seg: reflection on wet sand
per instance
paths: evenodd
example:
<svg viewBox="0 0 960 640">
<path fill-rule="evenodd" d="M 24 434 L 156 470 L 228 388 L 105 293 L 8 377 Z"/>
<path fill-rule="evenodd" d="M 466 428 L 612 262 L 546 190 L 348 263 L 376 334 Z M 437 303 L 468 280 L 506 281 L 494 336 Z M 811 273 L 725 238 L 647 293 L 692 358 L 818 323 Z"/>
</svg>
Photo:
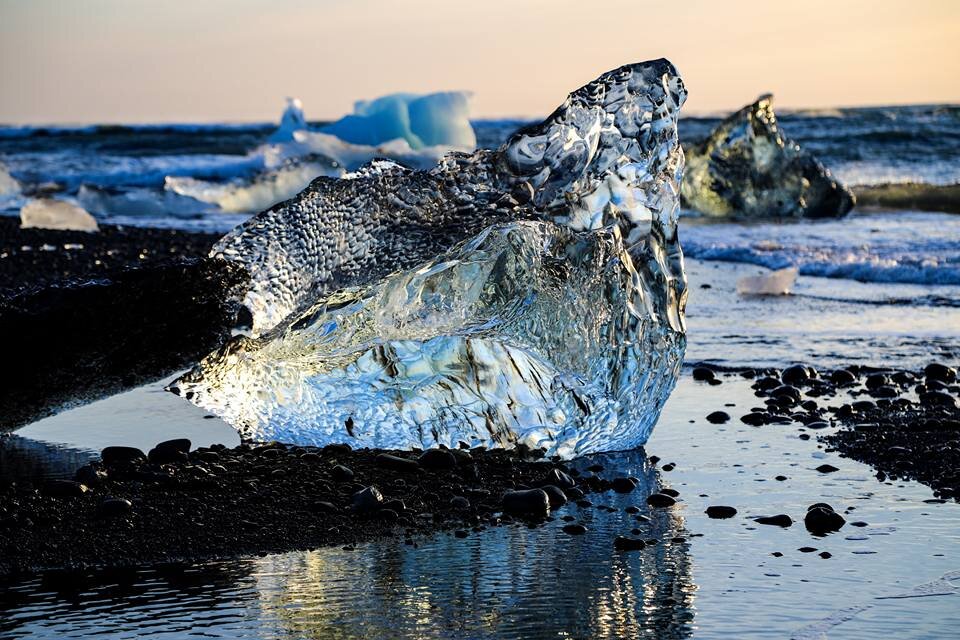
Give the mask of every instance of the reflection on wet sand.
<svg viewBox="0 0 960 640">
<path fill-rule="evenodd" d="M 263 612 L 278 623 L 278 636 L 321 638 L 430 637 L 580 637 L 603 638 L 688 636 L 691 632 L 695 586 L 691 575 L 687 543 L 670 541 L 683 534 L 683 518 L 665 510 L 646 510 L 644 499 L 659 486 L 657 472 L 649 467 L 642 452 L 603 455 L 600 463 L 640 478 L 641 485 L 633 494 L 592 496 L 596 506 L 588 509 L 569 505 L 554 515 L 572 514 L 590 530 L 584 537 L 562 534 L 560 518 L 536 530 L 519 525 L 492 528 L 460 540 L 448 534 L 420 542 L 418 547 L 398 544 L 371 545 L 358 550 L 324 549 L 304 554 L 284 554 L 259 560 L 256 576 Z M 658 540 L 641 551 L 617 552 L 612 548 L 615 535 L 629 535 L 632 528 L 641 529 L 640 537 Z M 645 523 L 622 511 L 633 504 L 651 518 Z M 602 504 L 618 509 L 614 513 L 600 509 Z M 581 468 L 598 461 L 594 458 L 580 464 Z"/>
<path fill-rule="evenodd" d="M 48 479 L 72 478 L 78 468 L 98 457 L 97 453 L 31 439 L 12 434 L 2 434 L 0 438 L 0 484 L 14 482 L 36 482 Z"/>
<path fill-rule="evenodd" d="M 608 470 L 636 476 L 641 482 L 637 490 L 627 495 L 609 493 L 590 496 L 596 506 L 585 508 L 571 504 L 554 513 L 556 520 L 534 529 L 521 524 L 492 527 L 462 539 L 446 534 L 404 545 L 403 537 L 350 550 L 326 549 L 199 565 L 88 572 L 56 572 L 24 580 L 9 579 L 0 587 L 0 636 L 52 638 L 110 633 L 142 636 L 191 632 L 216 637 L 339 638 L 403 637 L 432 638 L 465 637 L 528 638 L 551 637 L 688 637 L 691 631 L 695 590 L 686 542 L 670 541 L 684 533 L 684 519 L 674 512 L 647 509 L 644 498 L 659 487 L 659 477 L 640 451 L 595 457 L 578 463 L 579 468 L 599 462 Z M 621 552 L 613 550 L 613 537 L 630 534 L 632 528 L 640 529 L 639 537 L 658 540 L 641 551 Z M 584 537 L 562 533 L 563 515 L 573 515 L 590 530 Z M 635 505 L 651 519 L 645 523 L 623 509 Z"/>
</svg>

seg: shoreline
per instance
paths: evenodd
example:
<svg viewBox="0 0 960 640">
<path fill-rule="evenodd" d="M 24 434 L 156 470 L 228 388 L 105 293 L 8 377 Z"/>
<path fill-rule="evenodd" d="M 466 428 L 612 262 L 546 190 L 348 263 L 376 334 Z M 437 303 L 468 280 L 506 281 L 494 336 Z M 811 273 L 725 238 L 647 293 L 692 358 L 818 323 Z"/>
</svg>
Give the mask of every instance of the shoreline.
<svg viewBox="0 0 960 640">
<path fill-rule="evenodd" d="M 660 481 L 644 485 L 593 463 L 603 455 L 567 461 L 542 459 L 542 452 L 527 450 L 431 450 L 442 462 L 426 462 L 419 451 L 351 450 L 349 446 L 305 447 L 275 443 L 204 447 L 187 452 L 190 443 L 173 441 L 146 452 L 126 449 L 105 453 L 107 460 L 82 466 L 73 481 L 18 482 L 0 489 L 0 530 L 7 532 L 7 546 L 0 549 L 0 566 L 0 576 L 56 570 L 125 567 L 243 557 L 394 539 L 413 545 L 421 538 L 452 530 L 459 539 L 499 526 L 539 527 L 553 520 L 549 511 L 510 515 L 503 497 L 509 491 L 535 489 L 551 483 L 555 506 L 574 501 L 584 511 L 605 509 L 610 491 L 633 494 L 639 530 L 622 530 L 622 537 L 656 545 L 641 532 L 644 513 L 673 510 L 685 500 L 661 480 L 674 466 L 634 452 Z M 725 369 L 695 365 L 689 384 L 715 386 L 734 383 L 752 387 L 757 406 L 733 410 L 717 404 L 705 420 L 710 423 L 768 430 L 797 429 L 799 439 L 818 441 L 823 449 L 871 465 L 880 482 L 913 480 L 932 488 L 935 494 L 926 502 L 960 501 L 960 492 L 954 491 L 960 440 L 957 370 L 933 363 L 923 372 L 875 370 L 857 366 L 820 373 L 802 364 L 781 369 Z M 383 497 L 362 508 L 375 486 Z M 824 464 L 821 475 L 836 470 Z M 580 534 L 575 525 L 567 534 Z"/>
<path fill-rule="evenodd" d="M 573 500 L 588 506 L 587 495 L 615 488 L 618 492 L 633 491 L 640 481 L 621 477 L 606 479 L 559 461 L 541 460 L 542 452 L 529 450 L 435 449 L 424 452 L 372 450 L 351 450 L 349 446 L 300 447 L 278 443 L 244 444 L 232 449 L 216 445 L 185 452 L 190 442 L 174 441 L 144 453 L 124 446 L 104 450 L 105 459 L 78 468 L 77 481 L 49 480 L 38 484 L 19 482 L 0 489 L 0 550 L 0 577 L 56 570 L 81 570 L 202 561 L 346 545 L 397 537 L 412 545 L 417 537 L 453 530 L 457 538 L 498 526 L 534 526 L 553 520 L 549 511 Z"/>
<path fill-rule="evenodd" d="M 21 229 L 19 217 L 0 216 L 0 304 L 16 296 L 54 285 L 67 286 L 90 281 L 109 279 L 125 271 L 140 267 L 178 264 L 203 258 L 222 234 L 200 233 L 177 230 L 103 224 L 98 232 L 69 231 L 33 228 Z"/>
<path fill-rule="evenodd" d="M 590 461 L 543 461 L 533 452 L 467 450 L 450 453 L 458 463 L 441 470 L 424 469 L 413 452 L 300 447 L 275 443 L 259 446 L 248 443 L 229 449 L 217 445 L 118 465 L 112 463 L 85 467 L 77 482 L 0 484 L 0 546 L 0 574 L 214 560 L 402 537 L 405 542 L 451 530 L 471 535 L 494 525 L 538 526 L 551 518 L 500 517 L 505 492 L 537 488 L 552 471 L 572 472 Z M 0 404 L 3 429 L 15 428 L 71 405 L 136 387 L 186 366 L 220 344 L 235 321 L 225 302 L 238 274 L 221 274 L 203 258 L 220 235 L 105 225 L 98 234 L 19 228 L 17 219 L 0 220 L 0 330 L 21 337 L 11 347 L 22 370 Z M 871 465 L 885 478 L 913 479 L 935 489 L 935 500 L 960 500 L 960 416 L 956 370 L 935 364 L 920 372 L 855 365 L 819 374 L 809 366 L 750 368 L 688 363 L 698 384 L 722 384 L 729 378 L 746 378 L 754 387 L 757 405 L 746 413 L 726 414 L 729 421 L 762 429 L 787 424 L 842 455 Z M 565 501 L 612 490 L 616 477 L 603 472 L 575 477 L 576 487 L 557 488 Z M 375 485 L 394 508 L 380 506 L 367 515 L 353 509 L 353 495 Z M 332 476 L 338 464 L 350 468 L 354 478 L 340 481 Z M 148 329 L 118 343 L 117 336 L 140 324 Z M 160 316 L 164 330 L 157 333 L 148 322 Z M 454 498 L 466 498 L 469 507 L 453 506 Z M 63 317 L 71 317 L 70 331 L 63 331 Z M 193 330 L 200 318 L 209 331 Z M 91 355 L 115 354 L 105 362 Z M 637 490 L 638 505 L 648 497 Z M 397 458 L 383 465 L 383 454 Z"/>
<path fill-rule="evenodd" d="M 168 230 L 107 226 L 95 233 L 20 228 L 18 219 L 0 219 L 0 334 L 18 337 L 9 344 L 7 357 L 17 364 L 17 374 L 5 383 L 5 392 L 0 398 L 0 432 L 10 430 L 69 407 L 85 403 L 159 379 L 189 366 L 224 342 L 237 321 L 237 306 L 231 294 L 246 281 L 246 274 L 204 257 L 219 236 Z"/>
</svg>

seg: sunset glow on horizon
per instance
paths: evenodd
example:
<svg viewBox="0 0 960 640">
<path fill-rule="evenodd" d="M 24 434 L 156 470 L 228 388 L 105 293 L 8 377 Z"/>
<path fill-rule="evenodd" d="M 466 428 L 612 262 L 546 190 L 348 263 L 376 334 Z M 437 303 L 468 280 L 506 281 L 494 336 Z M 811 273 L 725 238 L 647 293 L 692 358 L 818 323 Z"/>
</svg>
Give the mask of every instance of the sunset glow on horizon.
<svg viewBox="0 0 960 640">
<path fill-rule="evenodd" d="M 778 108 L 799 108 L 960 102 L 960 4 L 951 0 L 811 2 L 654 2 L 614 0 L 597 5 L 563 0 L 456 2 L 353 0 L 255 2 L 251 0 L 148 3 L 107 0 L 72 2 L 0 0 L 0 124 L 276 121 L 288 96 L 300 97 L 310 120 L 333 119 L 351 110 L 353 101 L 401 91 L 422 93 L 454 89 L 473 91 L 473 117 L 533 117 L 552 111 L 567 93 L 608 69 L 630 62 L 666 56 L 678 66 L 690 92 L 687 114 L 719 113 L 734 110 L 765 92 L 774 92 Z"/>
</svg>

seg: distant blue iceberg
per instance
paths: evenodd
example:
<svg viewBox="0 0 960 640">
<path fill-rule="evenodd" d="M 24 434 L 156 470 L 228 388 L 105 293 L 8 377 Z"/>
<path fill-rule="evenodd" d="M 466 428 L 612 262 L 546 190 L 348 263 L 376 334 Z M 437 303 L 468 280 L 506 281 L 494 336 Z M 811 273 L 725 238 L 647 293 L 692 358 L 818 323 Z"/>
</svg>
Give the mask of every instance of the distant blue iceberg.
<svg viewBox="0 0 960 640">
<path fill-rule="evenodd" d="M 347 142 L 360 145 L 375 146 L 402 138 L 415 150 L 441 145 L 473 149 L 476 145 L 475 133 L 469 121 L 468 99 L 470 94 L 466 92 L 440 92 L 421 96 L 402 93 L 389 95 L 370 101 L 358 101 L 354 107 L 354 112 L 319 130 Z"/>
<path fill-rule="evenodd" d="M 351 172 L 374 158 L 387 158 L 416 169 L 431 169 L 443 156 L 452 151 L 472 152 L 476 147 L 476 136 L 469 118 L 469 92 L 441 92 L 426 95 L 394 94 L 368 101 L 357 101 L 353 113 L 317 130 L 307 129 L 299 101 L 290 101 L 279 128 L 271 137 L 270 155 L 280 162 L 311 154 L 325 156 Z M 290 129 L 298 122 L 304 123 L 300 129 Z"/>
<path fill-rule="evenodd" d="M 293 197 L 319 176 L 338 177 L 376 158 L 389 158 L 412 168 L 429 169 L 450 151 L 472 152 L 476 146 L 476 137 L 469 119 L 468 92 L 445 92 L 420 96 L 412 94 L 396 94 L 356 103 L 355 112 L 319 130 L 309 130 L 301 101 L 289 97 L 277 130 L 268 138 L 268 143 L 251 152 L 244 174 L 227 181 L 198 179 L 190 176 L 169 175 L 165 180 L 165 191 L 229 213 L 255 213 Z"/>
</svg>

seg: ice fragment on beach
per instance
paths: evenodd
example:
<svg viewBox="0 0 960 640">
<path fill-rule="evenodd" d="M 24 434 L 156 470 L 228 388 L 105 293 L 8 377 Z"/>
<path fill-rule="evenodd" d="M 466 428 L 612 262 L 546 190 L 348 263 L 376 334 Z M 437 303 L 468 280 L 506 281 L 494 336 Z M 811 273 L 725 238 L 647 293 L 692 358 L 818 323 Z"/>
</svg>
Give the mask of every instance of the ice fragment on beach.
<svg viewBox="0 0 960 640">
<path fill-rule="evenodd" d="M 677 378 L 685 346 L 683 313 L 687 285 L 676 227 L 678 190 L 684 162 L 675 127 L 686 92 L 672 64 L 660 60 L 617 68 L 575 92 L 544 122 L 519 131 L 498 150 L 448 155 L 431 172 L 412 171 L 390 162 L 376 162 L 343 179 L 319 179 L 294 199 L 255 216 L 215 244 L 212 256 L 244 267 L 252 278 L 242 301 L 251 321 L 246 331 L 170 386 L 174 391 L 227 420 L 249 438 L 316 444 L 345 441 L 358 446 L 409 448 L 466 443 L 508 447 L 522 443 L 564 456 L 635 447 L 645 442 Z"/>
<path fill-rule="evenodd" d="M 845 215 L 853 207 L 855 200 L 851 191 L 833 178 L 830 173 L 818 160 L 785 137 L 779 127 L 772 106 L 772 96 L 767 94 L 726 118 L 705 140 L 687 149 L 687 164 L 682 186 L 682 196 L 687 206 L 712 216 L 793 217 L 832 217 Z"/>
<path fill-rule="evenodd" d="M 29 200 L 20 210 L 21 228 L 36 228 L 93 232 L 99 231 L 96 220 L 86 211 L 80 207 L 64 201 L 45 198 Z"/>
<path fill-rule="evenodd" d="M 790 267 L 755 276 L 748 276 L 737 279 L 737 292 L 741 295 L 785 295 L 790 293 L 798 276 L 798 268 Z"/>
</svg>

